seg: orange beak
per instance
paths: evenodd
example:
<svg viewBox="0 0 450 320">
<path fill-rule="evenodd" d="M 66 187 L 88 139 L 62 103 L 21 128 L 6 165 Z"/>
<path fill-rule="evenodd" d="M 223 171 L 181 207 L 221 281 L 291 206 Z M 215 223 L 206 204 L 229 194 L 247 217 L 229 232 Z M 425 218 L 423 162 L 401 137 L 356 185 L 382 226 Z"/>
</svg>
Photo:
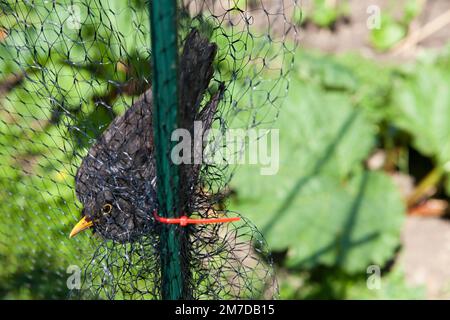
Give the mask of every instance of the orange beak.
<svg viewBox="0 0 450 320">
<path fill-rule="evenodd" d="M 85 215 L 74 227 L 70 233 L 69 238 L 71 238 L 73 237 L 82 231 L 89 228 L 93 226 L 93 222 L 89 220 Z"/>
</svg>

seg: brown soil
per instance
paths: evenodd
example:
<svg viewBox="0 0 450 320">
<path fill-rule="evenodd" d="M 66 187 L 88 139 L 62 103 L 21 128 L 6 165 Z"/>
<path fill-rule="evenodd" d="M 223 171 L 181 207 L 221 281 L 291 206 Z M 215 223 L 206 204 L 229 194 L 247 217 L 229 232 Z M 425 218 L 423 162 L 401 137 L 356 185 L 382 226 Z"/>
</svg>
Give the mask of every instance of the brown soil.
<svg viewBox="0 0 450 320">
<path fill-rule="evenodd" d="M 438 218 L 408 217 L 406 221 L 402 235 L 403 248 L 398 261 L 405 273 L 407 283 L 412 286 L 421 286 L 425 288 L 426 292 L 426 298 L 431 299 L 450 299 L 450 221 Z"/>
<path fill-rule="evenodd" d="M 376 5 L 380 7 L 381 11 L 386 10 L 401 13 L 401 9 L 408 0 L 399 0 L 395 2 L 387 0 L 349 0 L 350 10 L 349 21 L 343 19 L 335 26 L 334 30 L 320 29 L 310 24 L 306 25 L 300 29 L 300 46 L 307 48 L 311 48 L 330 53 L 357 52 L 367 57 L 380 59 L 393 58 L 392 53 L 382 53 L 378 52 L 372 48 L 369 41 L 370 31 L 367 27 L 366 22 L 368 17 L 367 8 L 371 5 Z M 427 0 L 420 16 L 412 23 L 410 32 L 412 32 L 423 26 L 437 17 L 441 14 L 450 9 L 450 1 L 446 0 Z M 406 58 L 414 58 L 423 48 L 440 48 L 450 41 L 450 24 L 449 24 L 420 42 L 416 47 L 406 53 Z M 309 6 L 303 5 L 303 10 L 306 14 Z M 403 60 L 405 56 L 398 58 Z"/>
</svg>

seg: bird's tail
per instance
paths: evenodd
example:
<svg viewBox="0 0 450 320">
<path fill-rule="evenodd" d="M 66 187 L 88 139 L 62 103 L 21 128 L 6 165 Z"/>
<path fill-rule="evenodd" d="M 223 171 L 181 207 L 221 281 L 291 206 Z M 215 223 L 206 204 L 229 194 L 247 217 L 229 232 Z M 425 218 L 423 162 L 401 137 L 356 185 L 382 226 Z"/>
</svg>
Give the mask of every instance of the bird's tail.
<svg viewBox="0 0 450 320">
<path fill-rule="evenodd" d="M 218 106 L 223 96 L 226 87 L 221 83 L 216 93 L 212 94 L 210 101 L 201 109 L 201 104 L 205 94 L 209 86 L 214 73 L 213 62 L 217 52 L 217 45 L 202 37 L 197 29 L 192 29 L 185 41 L 183 51 L 180 62 L 180 76 L 179 80 L 180 104 L 179 121 L 180 127 L 188 130 L 191 137 L 191 148 L 190 163 L 181 165 L 180 172 L 181 184 L 185 190 L 182 190 L 183 197 L 182 201 L 184 211 L 188 214 L 191 212 L 190 207 L 193 197 L 193 193 L 199 187 L 199 177 L 202 164 L 197 163 L 196 155 L 200 152 L 203 155 L 204 144 L 202 140 L 208 138 L 203 135 L 212 127 Z M 200 145 L 196 145 L 194 137 L 194 121 L 201 121 L 203 131 L 201 134 Z"/>
<path fill-rule="evenodd" d="M 216 44 L 210 42 L 205 38 L 201 36 L 197 29 L 193 28 L 186 38 L 180 61 L 179 90 L 180 97 L 179 102 L 179 123 L 180 127 L 193 131 L 194 121 L 198 118 L 199 110 L 205 93 L 209 85 L 214 73 L 213 67 L 213 63 L 217 50 Z"/>
</svg>

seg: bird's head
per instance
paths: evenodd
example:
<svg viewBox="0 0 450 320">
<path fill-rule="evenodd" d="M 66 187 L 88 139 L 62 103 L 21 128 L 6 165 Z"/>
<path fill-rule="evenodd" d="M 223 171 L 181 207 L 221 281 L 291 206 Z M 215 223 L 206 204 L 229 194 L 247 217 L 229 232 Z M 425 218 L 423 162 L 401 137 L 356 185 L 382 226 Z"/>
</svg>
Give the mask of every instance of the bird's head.
<svg viewBox="0 0 450 320">
<path fill-rule="evenodd" d="M 109 191 L 101 191 L 84 201 L 84 208 L 82 212 L 82 219 L 75 225 L 70 234 L 71 238 L 82 231 L 90 228 L 104 239 L 110 239 L 120 241 L 127 241 L 134 230 L 136 232 L 136 221 L 139 217 L 135 214 L 141 210 L 134 207 L 130 200 L 126 200 L 122 197 L 115 195 Z"/>
</svg>

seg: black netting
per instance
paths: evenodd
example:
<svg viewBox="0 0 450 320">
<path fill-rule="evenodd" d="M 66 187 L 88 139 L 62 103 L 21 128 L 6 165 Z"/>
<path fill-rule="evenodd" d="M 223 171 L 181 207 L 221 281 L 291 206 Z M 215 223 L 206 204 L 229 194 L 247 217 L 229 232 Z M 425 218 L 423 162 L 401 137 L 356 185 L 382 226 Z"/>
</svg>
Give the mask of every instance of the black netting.
<svg viewBox="0 0 450 320">
<path fill-rule="evenodd" d="M 193 289 L 187 299 L 248 299 L 263 298 L 270 299 L 277 296 L 277 284 L 271 264 L 270 256 L 265 242 L 261 235 L 249 221 L 242 217 L 239 222 L 227 224 L 209 224 L 196 227 L 189 230 L 191 235 L 189 243 L 189 287 Z M 99 242 L 90 262 L 84 265 L 82 290 L 71 292 L 71 298 L 108 299 L 158 299 L 161 293 L 160 286 L 160 270 L 161 266 L 158 259 L 158 238 L 149 233 L 140 237 L 136 241 L 125 243 L 106 241 Z"/>
<path fill-rule="evenodd" d="M 161 225 L 151 213 L 157 211 L 155 153 L 152 125 L 152 59 L 148 0 L 0 1 L 0 265 L 0 295 L 6 298 L 60 298 L 153 299 L 161 298 Z M 240 154 L 245 145 L 233 145 L 218 137 L 229 128 L 245 129 L 269 126 L 277 116 L 288 88 L 288 74 L 293 62 L 296 32 L 291 20 L 297 1 L 186 0 L 178 2 L 179 89 L 182 126 L 192 131 L 192 121 L 201 121 L 205 129 L 215 129 L 205 136 L 209 143 L 196 149 L 204 152 L 205 161 L 200 165 L 182 165 L 181 174 L 184 213 L 194 218 L 218 218 L 236 216 L 242 219 L 231 223 L 190 225 L 176 228 L 182 235 L 183 272 L 189 283 L 185 297 L 195 299 L 276 298 L 277 287 L 266 243 L 254 225 L 239 215 L 226 210 L 227 185 L 235 166 L 225 155 Z M 69 239 L 69 231 L 83 215 L 92 223 L 91 230 Z"/>
</svg>

